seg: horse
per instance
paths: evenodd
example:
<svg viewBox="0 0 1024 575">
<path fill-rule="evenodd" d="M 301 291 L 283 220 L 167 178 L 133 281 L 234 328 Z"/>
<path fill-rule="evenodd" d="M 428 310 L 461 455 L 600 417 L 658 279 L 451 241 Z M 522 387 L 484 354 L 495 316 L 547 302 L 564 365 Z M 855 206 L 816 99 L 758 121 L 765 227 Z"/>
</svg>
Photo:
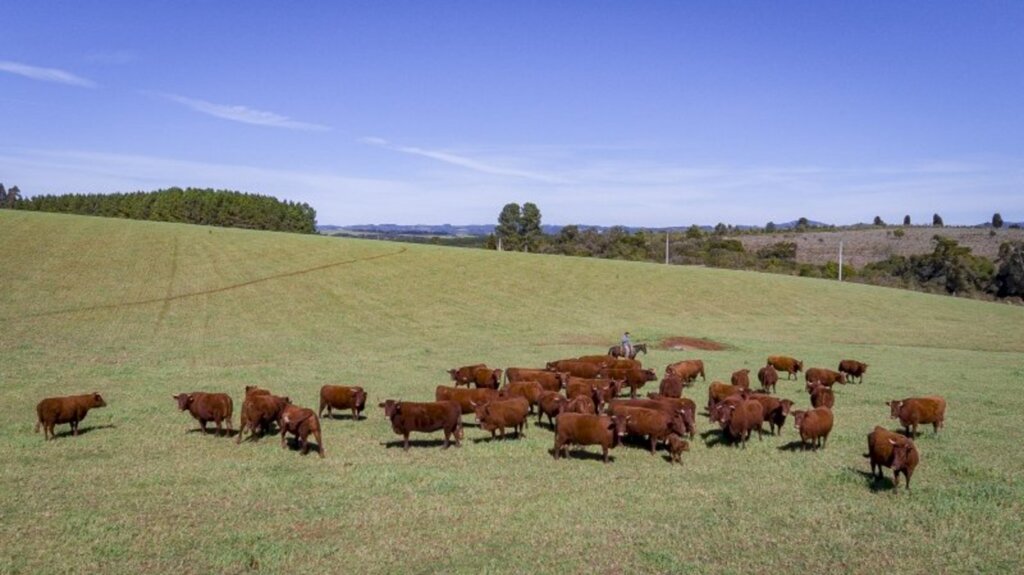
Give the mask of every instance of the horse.
<svg viewBox="0 0 1024 575">
<path fill-rule="evenodd" d="M 629 355 L 629 359 L 635 359 L 638 353 L 642 351 L 646 355 L 648 351 L 646 343 L 640 343 L 632 345 L 632 351 Z M 609 348 L 607 355 L 614 357 L 624 357 L 626 356 L 621 345 L 616 345 Z"/>
</svg>

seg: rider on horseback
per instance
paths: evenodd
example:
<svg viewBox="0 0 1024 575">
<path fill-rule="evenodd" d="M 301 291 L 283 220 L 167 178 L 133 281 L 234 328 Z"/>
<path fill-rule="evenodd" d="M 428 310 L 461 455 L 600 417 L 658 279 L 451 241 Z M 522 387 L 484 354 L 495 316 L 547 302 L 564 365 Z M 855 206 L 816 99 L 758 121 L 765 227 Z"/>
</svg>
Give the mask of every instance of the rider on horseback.
<svg viewBox="0 0 1024 575">
<path fill-rule="evenodd" d="M 627 330 L 622 337 L 621 342 L 621 346 L 624 357 L 630 358 L 634 357 L 633 352 L 633 347 L 631 343 L 630 334 Z"/>
</svg>

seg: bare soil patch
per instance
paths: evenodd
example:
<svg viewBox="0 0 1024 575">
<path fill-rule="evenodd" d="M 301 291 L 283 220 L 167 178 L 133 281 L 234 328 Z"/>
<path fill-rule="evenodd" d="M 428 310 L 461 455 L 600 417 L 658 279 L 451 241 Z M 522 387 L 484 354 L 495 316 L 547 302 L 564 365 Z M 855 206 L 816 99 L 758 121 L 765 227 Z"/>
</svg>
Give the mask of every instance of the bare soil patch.
<svg viewBox="0 0 1024 575">
<path fill-rule="evenodd" d="M 665 350 L 687 350 L 691 349 L 711 351 L 720 351 L 730 349 L 727 345 L 717 342 L 711 340 L 681 336 L 665 338 L 660 344 L 659 348 Z"/>
</svg>

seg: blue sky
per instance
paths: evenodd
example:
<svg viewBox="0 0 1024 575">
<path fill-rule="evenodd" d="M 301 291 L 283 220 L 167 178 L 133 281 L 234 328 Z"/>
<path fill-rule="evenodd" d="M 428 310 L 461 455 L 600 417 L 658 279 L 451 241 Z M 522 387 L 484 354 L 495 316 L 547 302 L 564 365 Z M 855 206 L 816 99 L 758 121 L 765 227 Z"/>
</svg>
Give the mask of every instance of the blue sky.
<svg viewBox="0 0 1024 575">
<path fill-rule="evenodd" d="M 1024 221 L 1024 2 L 609 2 L 605 1 L 323 2 L 131 1 L 63 2 L 16 0 L 0 3 L 0 182 L 31 194 L 149 190 L 177 185 L 234 189 L 311 203 L 321 223 L 493 223 L 504 203 L 533 201 L 547 222 L 655 226 L 727 223 L 760 225 L 802 217 L 841 224 L 882 219 L 926 223 L 936 211 L 950 224 L 980 223 L 999 211 L 1007 221 Z"/>
</svg>

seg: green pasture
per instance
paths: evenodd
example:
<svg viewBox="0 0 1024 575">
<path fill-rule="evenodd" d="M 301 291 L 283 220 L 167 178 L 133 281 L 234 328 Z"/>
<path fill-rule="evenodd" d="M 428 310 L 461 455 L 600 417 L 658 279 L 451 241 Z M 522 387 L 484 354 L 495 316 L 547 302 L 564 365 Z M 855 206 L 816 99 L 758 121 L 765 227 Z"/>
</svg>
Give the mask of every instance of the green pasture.
<svg viewBox="0 0 1024 575">
<path fill-rule="evenodd" d="M 0 212 L 0 573 L 671 573 L 875 573 L 1020 572 L 1024 563 L 1024 308 L 857 285 L 746 272 L 450 248 L 49 214 Z M 524 439 L 498 442 L 469 424 L 462 448 L 440 449 L 440 435 L 418 435 L 411 451 L 403 452 L 376 403 L 386 398 L 429 401 L 450 367 L 483 361 L 495 367 L 542 366 L 546 360 L 604 352 L 626 330 L 652 345 L 671 335 L 707 338 L 728 345 L 727 351 L 655 350 L 641 360 L 660 373 L 672 361 L 699 356 L 708 368 L 708 383 L 745 366 L 756 372 L 768 354 L 794 355 L 810 366 L 833 367 L 846 357 L 870 363 L 864 384 L 837 387 L 836 427 L 825 450 L 801 452 L 790 420 L 780 437 L 754 438 L 744 450 L 719 443 L 716 432 L 697 439 L 680 467 L 637 446 L 619 447 L 605 466 L 594 447 L 555 462 L 551 430 L 531 424 Z M 176 408 L 172 394 L 200 390 L 229 392 L 235 399 L 235 425 L 244 385 L 260 385 L 314 408 L 321 384 L 363 385 L 371 395 L 366 421 L 324 420 L 325 460 L 280 448 L 277 436 L 245 443 L 192 432 L 197 423 Z M 878 423 L 894 429 L 885 400 L 938 393 L 948 400 L 947 427 L 936 437 L 927 425 L 917 441 L 923 457 L 909 493 L 869 481 L 865 435 Z M 78 438 L 63 434 L 48 444 L 33 431 L 36 403 L 46 396 L 102 392 L 109 406 L 89 413 Z M 781 381 L 780 394 L 806 406 L 802 383 Z M 703 406 L 707 384 L 700 382 L 687 394 Z M 699 432 L 713 429 L 698 415 Z"/>
</svg>

